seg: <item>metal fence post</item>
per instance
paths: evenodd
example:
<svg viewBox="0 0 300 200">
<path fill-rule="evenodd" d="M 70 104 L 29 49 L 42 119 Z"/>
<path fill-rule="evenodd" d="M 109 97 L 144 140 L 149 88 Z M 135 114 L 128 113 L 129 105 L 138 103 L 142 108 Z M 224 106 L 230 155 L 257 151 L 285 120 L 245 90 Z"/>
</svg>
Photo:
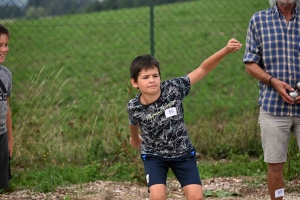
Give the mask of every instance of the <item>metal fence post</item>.
<svg viewBox="0 0 300 200">
<path fill-rule="evenodd" d="M 155 52 L 154 54 L 154 42 L 155 44 L 154 37 L 154 1 L 152 0 L 150 0 L 150 51 L 152 56 L 154 56 Z"/>
</svg>

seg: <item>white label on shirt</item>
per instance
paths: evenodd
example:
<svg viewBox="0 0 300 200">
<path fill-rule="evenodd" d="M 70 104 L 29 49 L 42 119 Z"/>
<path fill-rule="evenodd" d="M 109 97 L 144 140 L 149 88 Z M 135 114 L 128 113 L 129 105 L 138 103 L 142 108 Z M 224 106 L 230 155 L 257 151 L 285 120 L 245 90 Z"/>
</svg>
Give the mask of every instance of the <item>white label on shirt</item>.
<svg viewBox="0 0 300 200">
<path fill-rule="evenodd" d="M 282 188 L 283 189 L 279 189 L 275 191 L 275 198 L 282 197 L 284 196 L 284 189 Z"/>
<path fill-rule="evenodd" d="M 176 107 L 173 107 L 165 110 L 165 114 L 166 118 L 167 118 L 177 115 Z"/>
</svg>

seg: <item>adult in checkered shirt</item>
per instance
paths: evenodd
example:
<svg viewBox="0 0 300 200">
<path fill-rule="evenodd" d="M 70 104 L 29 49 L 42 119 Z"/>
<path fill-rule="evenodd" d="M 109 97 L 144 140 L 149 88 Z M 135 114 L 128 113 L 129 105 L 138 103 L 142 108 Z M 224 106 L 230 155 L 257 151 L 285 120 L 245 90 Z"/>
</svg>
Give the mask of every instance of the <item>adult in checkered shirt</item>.
<svg viewBox="0 0 300 200">
<path fill-rule="evenodd" d="M 246 71 L 259 81 L 259 121 L 261 132 L 262 144 L 264 155 L 264 160 L 267 164 L 268 168 L 267 181 L 268 188 L 271 199 L 283 200 L 284 192 L 284 180 L 283 171 L 287 156 L 288 145 L 290 140 L 291 134 L 295 134 L 300 149 L 300 97 L 293 99 L 288 93 L 294 91 L 296 83 L 300 81 L 300 0 L 269 0 L 271 7 L 267 9 L 255 13 L 250 20 L 247 33 L 246 44 L 246 48 L 243 60 L 246 66 Z"/>
</svg>

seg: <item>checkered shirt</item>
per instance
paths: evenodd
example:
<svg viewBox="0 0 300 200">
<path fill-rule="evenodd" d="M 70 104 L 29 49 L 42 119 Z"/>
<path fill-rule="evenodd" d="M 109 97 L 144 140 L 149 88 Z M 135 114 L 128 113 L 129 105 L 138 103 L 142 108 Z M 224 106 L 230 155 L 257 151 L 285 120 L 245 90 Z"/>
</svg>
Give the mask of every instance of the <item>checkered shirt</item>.
<svg viewBox="0 0 300 200">
<path fill-rule="evenodd" d="M 293 14 L 293 18 L 287 23 L 276 5 L 274 7 L 255 13 L 250 20 L 247 32 L 246 44 L 246 48 L 243 60 L 244 63 L 252 62 L 256 63 L 265 71 L 276 78 L 287 83 L 293 87 L 295 87 L 296 83 L 300 81 L 300 27 L 299 8 L 295 8 Z M 277 92 L 276 89 L 259 81 L 259 99 L 258 103 L 262 106 L 264 110 L 271 114 L 279 116 L 300 116 L 300 104 L 291 105 L 283 101 L 283 100 Z"/>
</svg>

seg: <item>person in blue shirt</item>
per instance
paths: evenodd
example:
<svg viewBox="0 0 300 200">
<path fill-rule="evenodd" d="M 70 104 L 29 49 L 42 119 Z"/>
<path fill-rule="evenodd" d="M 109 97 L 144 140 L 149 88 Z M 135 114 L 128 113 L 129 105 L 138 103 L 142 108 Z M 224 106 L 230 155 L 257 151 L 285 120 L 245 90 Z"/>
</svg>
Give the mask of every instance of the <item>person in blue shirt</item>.
<svg viewBox="0 0 300 200">
<path fill-rule="evenodd" d="M 284 193 L 284 178 L 283 174 L 284 164 L 287 158 L 287 152 L 290 139 L 292 132 L 296 137 L 300 149 L 300 96 L 294 99 L 288 94 L 295 90 L 296 85 L 300 80 L 300 45 L 299 41 L 300 35 L 300 0 L 269 0 L 271 7 L 255 13 L 250 20 L 247 32 L 245 53 L 243 60 L 246 66 L 246 71 L 259 81 L 259 97 L 258 102 L 260 111 L 259 114 L 259 121 L 261 132 L 262 145 L 264 154 L 264 159 L 268 167 L 267 182 L 269 194 L 272 200 L 274 199 L 278 200 L 283 199 Z"/>
<path fill-rule="evenodd" d="M 141 155 L 144 165 L 147 183 L 150 193 L 150 200 L 166 200 L 166 185 L 167 171 L 171 168 L 182 187 L 187 200 L 203 200 L 203 195 L 200 177 L 195 158 L 196 151 L 191 142 L 184 122 L 184 115 L 182 101 L 188 95 L 191 86 L 200 80 L 216 67 L 223 58 L 230 53 L 237 51 L 242 45 L 235 39 L 230 39 L 226 46 L 205 60 L 200 66 L 190 73 L 184 76 L 168 80 L 161 82 L 160 66 L 158 61 L 153 57 L 149 55 L 142 55 L 135 58 L 132 62 L 130 68 L 131 83 L 133 87 L 137 88 L 141 91 L 136 97 L 130 100 L 127 106 L 127 110 L 129 115 L 130 133 L 130 143 L 135 148 L 141 148 Z M 139 129 L 142 134 L 139 134 Z"/>
</svg>

